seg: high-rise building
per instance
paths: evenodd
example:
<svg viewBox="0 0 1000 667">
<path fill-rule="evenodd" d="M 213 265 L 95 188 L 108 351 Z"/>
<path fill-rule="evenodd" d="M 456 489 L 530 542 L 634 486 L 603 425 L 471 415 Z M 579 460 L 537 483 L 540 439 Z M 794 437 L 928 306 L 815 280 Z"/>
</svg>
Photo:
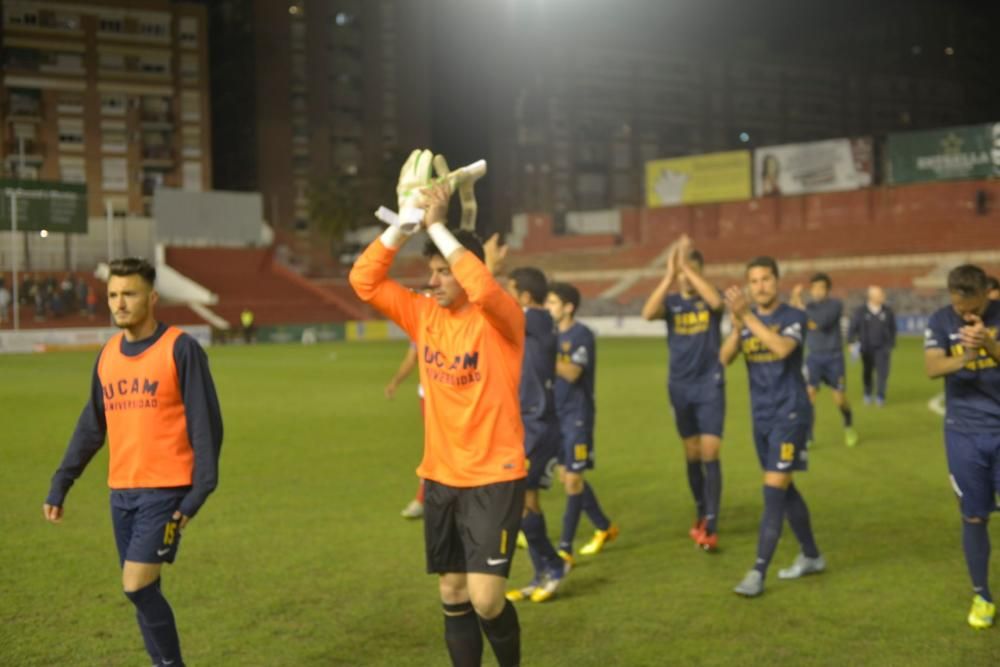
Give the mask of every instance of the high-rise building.
<svg viewBox="0 0 1000 667">
<path fill-rule="evenodd" d="M 369 214 L 392 190 L 405 151 L 430 143 L 427 80 L 427 36 L 421 31 L 427 20 L 418 4 L 401 0 L 220 0 L 212 4 L 214 115 L 217 132 L 215 147 L 220 159 L 216 172 L 218 188 L 259 190 L 264 198 L 265 215 L 302 268 L 314 270 L 330 253 L 324 230 L 312 214 L 317 199 L 329 200 L 348 216 Z"/>
<path fill-rule="evenodd" d="M 0 162 L 5 177 L 88 183 L 89 213 L 100 216 L 109 202 L 116 214 L 148 215 L 155 187 L 162 185 L 198 191 L 212 188 L 212 162 L 206 13 L 200 4 L 159 0 L 109 0 L 86 2 L 75 0 L 3 0 L 3 34 L 2 141 L 0 145 Z"/>
</svg>

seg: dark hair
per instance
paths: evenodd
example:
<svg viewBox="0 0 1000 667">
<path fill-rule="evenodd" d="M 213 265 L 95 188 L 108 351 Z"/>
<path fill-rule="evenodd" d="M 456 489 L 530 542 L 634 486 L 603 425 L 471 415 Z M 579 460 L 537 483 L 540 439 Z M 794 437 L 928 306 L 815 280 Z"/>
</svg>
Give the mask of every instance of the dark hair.
<svg viewBox="0 0 1000 667">
<path fill-rule="evenodd" d="M 822 272 L 818 272 L 813 275 L 810 279 L 810 283 L 823 282 L 828 290 L 832 288 L 832 282 L 828 274 Z"/>
<path fill-rule="evenodd" d="M 694 249 L 689 252 L 688 256 L 688 260 L 696 264 L 701 268 L 705 267 L 704 266 L 704 258 L 702 253 L 698 249 Z"/>
<path fill-rule="evenodd" d="M 465 249 L 471 252 L 481 261 L 485 261 L 485 253 L 482 241 L 474 232 L 460 229 L 451 231 L 455 238 Z M 442 256 L 440 251 L 432 239 L 428 238 L 424 246 L 422 255 L 426 258 L 429 259 L 435 256 Z"/>
<path fill-rule="evenodd" d="M 778 265 L 775 259 L 769 256 L 758 256 L 749 262 L 745 268 L 748 273 L 750 269 L 759 267 L 770 269 L 776 279 L 780 277 Z"/>
<path fill-rule="evenodd" d="M 112 260 L 109 264 L 110 276 L 123 276 L 138 275 L 150 286 L 154 285 L 156 277 L 156 270 L 148 261 L 142 258 L 129 257 Z"/>
<path fill-rule="evenodd" d="M 956 292 L 963 297 L 969 297 L 981 295 L 987 291 L 988 279 L 984 270 L 977 266 L 969 264 L 964 264 L 953 269 L 948 273 L 947 284 L 949 292 Z"/>
<path fill-rule="evenodd" d="M 995 290 L 1000 289 L 1000 279 L 994 276 L 987 276 L 987 291 Z"/>
<path fill-rule="evenodd" d="M 530 296 L 533 302 L 539 304 L 543 304 L 548 292 L 548 282 L 543 272 L 535 267 L 521 267 L 512 271 L 508 274 L 508 278 L 514 282 L 515 288 L 518 293 L 527 292 Z"/>
<path fill-rule="evenodd" d="M 579 290 L 574 286 L 568 283 L 556 282 L 549 285 L 549 292 L 553 294 L 565 304 L 569 304 L 573 306 L 573 314 L 576 315 L 581 299 Z"/>
</svg>

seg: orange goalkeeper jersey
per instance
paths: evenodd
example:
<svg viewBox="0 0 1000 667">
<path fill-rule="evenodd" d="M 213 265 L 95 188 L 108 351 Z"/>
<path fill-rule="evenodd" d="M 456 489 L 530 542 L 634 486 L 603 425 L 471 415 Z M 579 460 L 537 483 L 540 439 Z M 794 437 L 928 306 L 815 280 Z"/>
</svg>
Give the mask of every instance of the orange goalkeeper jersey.
<svg viewBox="0 0 1000 667">
<path fill-rule="evenodd" d="M 425 435 L 423 459 L 416 472 L 420 477 L 456 487 L 473 487 L 526 477 L 523 430 L 518 396 L 525 331 L 524 310 L 505 292 L 474 253 L 466 252 L 450 269 L 468 296 L 469 303 L 453 312 L 387 278 L 395 252 L 377 240 L 368 247 L 351 270 L 350 281 L 358 296 L 397 323 L 417 345 L 421 383 L 425 390 Z"/>
</svg>

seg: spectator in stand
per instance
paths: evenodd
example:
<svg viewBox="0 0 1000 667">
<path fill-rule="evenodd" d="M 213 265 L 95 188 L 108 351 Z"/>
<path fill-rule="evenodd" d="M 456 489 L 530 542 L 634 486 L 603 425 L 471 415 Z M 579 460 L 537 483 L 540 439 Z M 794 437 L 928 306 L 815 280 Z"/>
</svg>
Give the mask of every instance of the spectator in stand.
<svg viewBox="0 0 1000 667">
<path fill-rule="evenodd" d="M 36 286 L 36 282 L 31 274 L 24 274 L 19 292 L 19 301 L 21 305 L 27 305 L 32 302 L 34 298 L 33 291 Z"/>
<path fill-rule="evenodd" d="M 879 286 L 870 286 L 867 295 L 867 302 L 856 310 L 850 324 L 848 338 L 852 346 L 852 356 L 861 358 L 864 390 L 864 404 L 870 405 L 873 399 L 879 407 L 883 407 L 886 397 L 887 380 L 890 368 L 890 356 L 896 340 L 896 322 L 895 315 L 891 308 L 885 305 L 885 293 Z M 873 383 L 873 376 L 877 373 L 877 384 Z"/>
<path fill-rule="evenodd" d="M 94 319 L 96 313 L 97 295 L 95 290 L 88 290 L 86 298 L 86 314 L 89 319 Z"/>
<path fill-rule="evenodd" d="M 991 300 L 1000 300 L 1000 279 L 994 276 L 987 276 L 987 297 Z"/>
<path fill-rule="evenodd" d="M 35 312 L 34 316 L 36 320 L 44 320 L 46 316 L 48 301 L 46 293 L 46 286 L 43 282 L 35 281 L 32 289 Z"/>
<path fill-rule="evenodd" d="M 89 288 L 85 279 L 82 278 L 77 281 L 76 290 L 76 301 L 80 315 L 87 315 L 87 307 L 89 295 Z"/>
<path fill-rule="evenodd" d="M 0 277 L 0 327 L 6 323 L 8 316 L 8 308 L 11 303 L 11 296 L 10 292 L 6 287 L 4 280 Z"/>
<path fill-rule="evenodd" d="M 69 314 L 75 310 L 76 287 L 75 278 L 68 272 L 60 284 L 60 298 L 66 313 Z"/>
</svg>

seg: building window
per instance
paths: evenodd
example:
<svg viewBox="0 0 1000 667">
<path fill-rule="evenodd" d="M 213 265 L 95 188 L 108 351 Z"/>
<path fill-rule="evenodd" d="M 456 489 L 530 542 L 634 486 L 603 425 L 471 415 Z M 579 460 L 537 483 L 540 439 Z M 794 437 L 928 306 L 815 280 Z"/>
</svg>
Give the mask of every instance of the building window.
<svg viewBox="0 0 1000 667">
<path fill-rule="evenodd" d="M 117 53 L 105 53 L 99 53 L 99 69 L 103 71 L 121 71 L 125 69 L 125 59 L 124 55 Z"/>
<path fill-rule="evenodd" d="M 70 93 L 59 93 L 56 101 L 57 107 L 57 111 L 61 114 L 67 113 L 72 114 L 82 114 L 84 110 L 84 99 L 82 95 Z"/>
<path fill-rule="evenodd" d="M 81 157 L 59 157 L 60 180 L 64 182 L 77 183 L 86 183 L 86 165 L 85 160 Z"/>
<path fill-rule="evenodd" d="M 124 115 L 127 108 L 127 96 L 123 94 L 101 94 L 101 113 L 104 115 Z"/>
<path fill-rule="evenodd" d="M 187 121 L 197 121 L 201 119 L 201 110 L 200 93 L 193 91 L 183 91 L 181 101 L 181 110 L 182 120 Z"/>
<path fill-rule="evenodd" d="M 183 46 L 194 47 L 198 45 L 198 21 L 196 17 L 187 16 L 180 18 L 179 25 L 179 41 Z"/>
<path fill-rule="evenodd" d="M 169 32 L 169 24 L 161 21 L 140 21 L 139 26 L 139 33 L 144 36 L 161 38 L 167 36 Z"/>
<path fill-rule="evenodd" d="M 120 18 L 109 18 L 105 17 L 99 19 L 98 26 L 98 32 L 105 33 L 119 34 L 123 32 L 124 21 Z"/>
<path fill-rule="evenodd" d="M 60 148 L 78 149 L 82 148 L 84 141 L 84 125 L 82 119 L 68 119 L 60 118 L 58 121 L 58 132 Z"/>
<path fill-rule="evenodd" d="M 202 189 L 202 167 L 201 163 L 195 162 L 184 162 L 182 169 L 182 187 L 185 191 L 200 192 Z"/>
<path fill-rule="evenodd" d="M 102 190 L 113 192 L 128 192 L 127 160 L 124 158 L 104 158 L 102 161 Z"/>
<path fill-rule="evenodd" d="M 37 9 L 16 9 L 10 11 L 7 15 L 7 24 L 14 26 L 21 26 L 34 27 L 39 24 L 39 17 Z"/>
<path fill-rule="evenodd" d="M 110 153 L 126 153 L 128 142 L 126 130 L 123 126 L 116 127 L 102 128 L 101 141 L 101 147 L 103 152 Z"/>
<path fill-rule="evenodd" d="M 184 157 L 200 157 L 202 148 L 201 141 L 201 132 L 200 127 L 194 126 L 184 126 L 182 132 L 182 149 Z"/>
<path fill-rule="evenodd" d="M 183 54 L 180 58 L 180 70 L 181 78 L 186 81 L 190 81 L 197 80 L 199 76 L 199 59 L 197 55 L 189 54 Z"/>
</svg>

